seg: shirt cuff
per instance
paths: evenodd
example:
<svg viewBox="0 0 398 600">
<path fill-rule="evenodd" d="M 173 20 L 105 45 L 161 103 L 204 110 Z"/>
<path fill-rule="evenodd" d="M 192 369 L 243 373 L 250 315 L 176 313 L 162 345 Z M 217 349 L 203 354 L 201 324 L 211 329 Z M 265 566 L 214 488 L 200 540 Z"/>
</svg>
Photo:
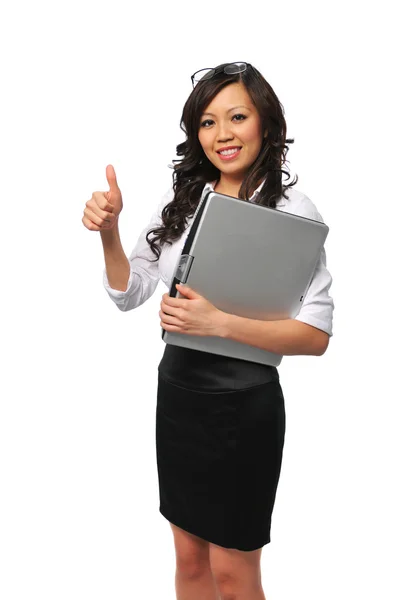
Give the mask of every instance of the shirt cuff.
<svg viewBox="0 0 398 600">
<path fill-rule="evenodd" d="M 106 268 L 104 268 L 103 275 L 103 284 L 108 293 L 115 302 L 120 304 L 124 302 L 127 296 L 129 296 L 135 292 L 139 288 L 140 282 L 140 277 L 138 276 L 134 278 L 135 273 L 133 271 L 130 263 L 130 270 L 129 277 L 126 290 L 125 291 L 113 289 L 110 285 L 107 277 Z"/>
<path fill-rule="evenodd" d="M 331 338 L 333 335 L 332 328 L 331 324 L 311 315 L 311 316 L 302 315 L 295 317 L 295 319 L 304 323 L 315 327 L 327 333 Z"/>
</svg>

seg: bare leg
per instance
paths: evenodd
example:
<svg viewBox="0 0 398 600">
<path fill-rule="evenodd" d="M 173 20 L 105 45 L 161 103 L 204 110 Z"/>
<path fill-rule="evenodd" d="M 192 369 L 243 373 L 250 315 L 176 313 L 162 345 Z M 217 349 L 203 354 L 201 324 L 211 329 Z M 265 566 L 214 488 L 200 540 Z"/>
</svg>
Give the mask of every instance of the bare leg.
<svg viewBox="0 0 398 600">
<path fill-rule="evenodd" d="M 209 554 L 209 542 L 187 532 L 171 523 L 170 524 L 174 537 L 175 548 L 176 552 L 176 563 L 175 584 L 177 600 L 221 600 L 217 588 L 213 574 L 210 567 Z"/>
<path fill-rule="evenodd" d="M 227 590 L 224 586 L 223 591 L 219 597 L 222 600 L 266 600 L 261 584 L 255 587 L 249 586 L 231 587 Z"/>
<path fill-rule="evenodd" d="M 210 567 L 194 574 L 188 575 L 177 568 L 175 578 L 176 596 L 177 600 L 221 600 L 221 596 L 219 595 L 211 569 Z"/>
<path fill-rule="evenodd" d="M 266 600 L 262 587 L 260 563 L 262 548 L 254 551 L 246 552 L 221 547 L 214 544 L 210 543 L 210 563 L 213 575 L 222 600 Z"/>
</svg>

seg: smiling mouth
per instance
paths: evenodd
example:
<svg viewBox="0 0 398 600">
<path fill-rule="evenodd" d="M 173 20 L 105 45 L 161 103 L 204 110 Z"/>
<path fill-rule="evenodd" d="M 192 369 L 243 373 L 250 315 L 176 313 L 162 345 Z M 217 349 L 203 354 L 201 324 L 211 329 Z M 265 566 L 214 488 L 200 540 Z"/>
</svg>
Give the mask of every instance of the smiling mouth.
<svg viewBox="0 0 398 600">
<path fill-rule="evenodd" d="M 228 154 L 221 154 L 223 153 L 220 151 L 216 151 L 217 153 L 222 155 L 224 156 L 229 154 L 233 154 L 235 153 L 243 147 L 233 147 L 230 149 L 234 151 L 232 152 L 228 152 Z"/>
<path fill-rule="evenodd" d="M 222 161 L 226 161 L 231 160 L 235 158 L 240 154 L 241 148 L 242 147 L 236 147 L 233 152 L 229 152 L 226 154 L 222 154 L 221 152 L 217 151 L 217 153 Z"/>
</svg>

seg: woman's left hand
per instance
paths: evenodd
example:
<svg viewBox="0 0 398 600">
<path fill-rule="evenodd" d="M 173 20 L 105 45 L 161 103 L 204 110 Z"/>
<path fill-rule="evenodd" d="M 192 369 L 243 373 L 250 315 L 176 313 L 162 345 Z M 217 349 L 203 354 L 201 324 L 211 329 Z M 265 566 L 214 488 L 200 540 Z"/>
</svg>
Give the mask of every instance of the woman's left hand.
<svg viewBox="0 0 398 600">
<path fill-rule="evenodd" d="M 180 298 L 171 297 L 166 293 L 162 295 L 161 310 L 158 312 L 161 319 L 161 326 L 167 331 L 202 336 L 221 336 L 224 313 L 188 286 L 177 284 L 177 290 L 186 297 Z"/>
</svg>

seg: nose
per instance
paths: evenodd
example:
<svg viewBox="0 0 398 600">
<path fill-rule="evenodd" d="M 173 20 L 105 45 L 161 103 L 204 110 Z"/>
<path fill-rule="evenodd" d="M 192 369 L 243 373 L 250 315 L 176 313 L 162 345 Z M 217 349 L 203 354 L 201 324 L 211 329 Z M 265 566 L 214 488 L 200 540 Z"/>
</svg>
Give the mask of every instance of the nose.
<svg viewBox="0 0 398 600">
<path fill-rule="evenodd" d="M 228 142 L 233 140 L 234 138 L 233 134 L 232 134 L 228 132 L 220 131 L 218 135 L 217 136 L 217 142 L 219 143 L 223 143 Z"/>
<path fill-rule="evenodd" d="M 229 128 L 229 124 L 227 123 L 222 122 L 219 126 L 219 128 L 217 134 L 217 142 L 220 143 L 224 142 L 231 141 L 234 137 L 233 133 L 231 132 Z"/>
</svg>

